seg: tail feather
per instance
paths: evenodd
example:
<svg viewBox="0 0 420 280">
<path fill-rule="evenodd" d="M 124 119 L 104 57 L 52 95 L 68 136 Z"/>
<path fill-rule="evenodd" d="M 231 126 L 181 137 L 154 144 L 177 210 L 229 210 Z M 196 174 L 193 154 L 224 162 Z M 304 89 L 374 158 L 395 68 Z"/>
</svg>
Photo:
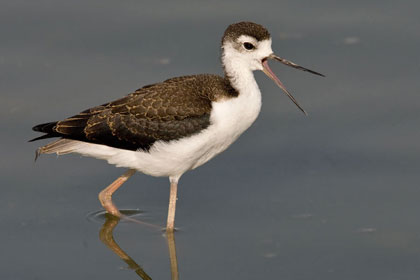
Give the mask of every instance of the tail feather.
<svg viewBox="0 0 420 280">
<path fill-rule="evenodd" d="M 39 148 L 36 150 L 35 161 L 42 154 L 54 154 L 60 155 L 72 153 L 78 153 L 85 156 L 88 156 L 107 160 L 111 157 L 118 153 L 115 149 L 104 145 L 98 144 L 89 143 L 81 141 L 61 138 L 57 140 Z"/>
<path fill-rule="evenodd" d="M 79 141 L 77 141 L 69 139 L 60 139 L 41 147 L 37 150 L 37 155 L 44 154 L 50 154 L 55 153 L 58 155 L 66 154 L 74 152 L 78 146 L 80 146 Z"/>
<path fill-rule="evenodd" d="M 71 153 L 75 151 L 79 145 L 79 143 L 81 142 L 68 139 L 59 139 L 37 149 L 35 155 L 35 162 L 41 154 L 49 154 L 56 153 L 57 155 L 61 155 Z M 41 137 L 48 138 L 50 137 L 45 137 L 46 135 Z"/>
</svg>

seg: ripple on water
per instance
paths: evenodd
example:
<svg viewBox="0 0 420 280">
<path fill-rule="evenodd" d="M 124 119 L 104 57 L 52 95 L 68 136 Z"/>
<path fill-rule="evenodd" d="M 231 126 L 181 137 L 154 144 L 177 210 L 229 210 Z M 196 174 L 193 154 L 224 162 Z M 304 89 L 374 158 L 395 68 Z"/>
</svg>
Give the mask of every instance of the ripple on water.
<svg viewBox="0 0 420 280">
<path fill-rule="evenodd" d="M 95 223 L 99 223 L 103 224 L 106 220 L 108 215 L 110 215 L 104 210 L 100 210 L 98 211 L 92 212 L 88 214 L 87 214 L 86 218 L 90 221 Z M 124 209 L 120 210 L 120 212 L 123 216 L 131 218 L 134 217 L 142 216 L 146 213 L 145 212 L 138 209 Z M 120 222 L 130 221 L 123 218 L 122 218 Z"/>
</svg>

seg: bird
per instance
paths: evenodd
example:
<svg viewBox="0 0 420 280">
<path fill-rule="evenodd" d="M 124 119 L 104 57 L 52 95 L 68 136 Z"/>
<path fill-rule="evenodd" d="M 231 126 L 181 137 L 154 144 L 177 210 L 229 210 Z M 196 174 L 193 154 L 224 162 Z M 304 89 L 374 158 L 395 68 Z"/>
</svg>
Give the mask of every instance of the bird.
<svg viewBox="0 0 420 280">
<path fill-rule="evenodd" d="M 112 200 L 112 194 L 126 181 L 137 172 L 157 177 L 169 177 L 170 190 L 166 232 L 174 232 L 174 228 L 178 183 L 183 174 L 202 165 L 225 150 L 246 130 L 253 124 L 261 110 L 262 99 L 260 90 L 254 76 L 254 71 L 262 71 L 275 82 L 299 109 L 307 116 L 305 111 L 270 68 L 268 64 L 268 60 L 275 60 L 291 67 L 324 77 L 323 74 L 305 68 L 274 54 L 272 48 L 272 38 L 268 30 L 262 25 L 247 21 L 243 21 L 229 25 L 223 35 L 221 43 L 221 59 L 224 75 L 204 74 L 181 76 L 145 86 L 117 100 L 90 108 L 63 120 L 44 123 L 34 126 L 33 130 L 44 134 L 29 141 L 51 138 L 59 138 L 36 149 L 36 159 L 42 154 L 61 154 L 75 153 L 104 160 L 115 166 L 127 168 L 127 171 L 99 193 L 99 200 L 106 212 L 117 217 L 122 215 Z"/>
</svg>

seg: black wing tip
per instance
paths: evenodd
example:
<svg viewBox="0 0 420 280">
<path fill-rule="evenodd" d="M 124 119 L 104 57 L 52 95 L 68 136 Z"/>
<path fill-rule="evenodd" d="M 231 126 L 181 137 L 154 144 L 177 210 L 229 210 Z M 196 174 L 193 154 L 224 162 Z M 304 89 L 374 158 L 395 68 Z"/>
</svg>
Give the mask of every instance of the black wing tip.
<svg viewBox="0 0 420 280">
<path fill-rule="evenodd" d="M 59 135 L 51 134 L 46 134 L 32 139 L 30 140 L 28 140 L 28 142 L 32 142 L 40 140 L 45 139 L 56 137 L 59 137 Z"/>
<path fill-rule="evenodd" d="M 52 132 L 52 131 L 54 127 L 57 123 L 56 120 L 55 122 L 51 122 L 39 124 L 33 127 L 32 128 L 33 131 L 48 133 Z"/>
<path fill-rule="evenodd" d="M 41 132 L 47 134 L 31 139 L 32 140 L 28 140 L 28 142 L 33 142 L 39 140 L 55 137 L 58 137 L 57 133 L 54 132 L 54 127 L 56 126 L 57 122 L 49 122 L 47 123 L 39 124 L 33 127 L 32 128 L 33 131 Z"/>
</svg>

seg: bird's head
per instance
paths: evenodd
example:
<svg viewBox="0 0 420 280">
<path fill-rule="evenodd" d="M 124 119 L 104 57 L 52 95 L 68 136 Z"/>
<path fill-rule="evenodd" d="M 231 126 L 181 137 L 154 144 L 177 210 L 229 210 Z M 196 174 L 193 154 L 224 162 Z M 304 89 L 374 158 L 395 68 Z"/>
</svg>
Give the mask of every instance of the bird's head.
<svg viewBox="0 0 420 280">
<path fill-rule="evenodd" d="M 288 66 L 315 74 L 321 76 L 325 76 L 317 72 L 310 70 L 278 56 L 274 54 L 271 47 L 272 43 L 271 36 L 267 29 L 261 25 L 251 22 L 238 22 L 227 27 L 222 39 L 222 60 L 225 70 L 227 76 L 232 76 L 244 70 L 251 70 L 249 71 L 261 70 L 281 88 L 285 93 L 296 105 L 302 112 L 306 114 L 305 110 L 302 108 L 269 67 L 268 60 L 273 59 L 278 61 Z"/>
</svg>

